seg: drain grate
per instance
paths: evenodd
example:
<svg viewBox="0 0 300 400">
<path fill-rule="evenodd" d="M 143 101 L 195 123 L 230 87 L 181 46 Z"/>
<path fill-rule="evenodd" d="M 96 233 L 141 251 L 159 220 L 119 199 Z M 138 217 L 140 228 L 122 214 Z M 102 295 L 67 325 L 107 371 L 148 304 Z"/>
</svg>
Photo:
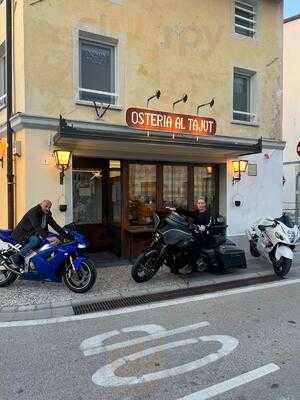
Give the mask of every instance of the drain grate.
<svg viewBox="0 0 300 400">
<path fill-rule="evenodd" d="M 278 276 L 272 275 L 264 276 L 219 283 L 195 287 L 181 289 L 157 293 L 119 298 L 101 301 L 89 304 L 75 305 L 73 307 L 74 314 L 77 315 L 96 312 L 123 308 L 133 306 L 166 300 L 170 300 L 183 297 L 187 297 L 235 288 L 249 286 L 255 284 L 259 284 L 273 282 L 279 280 Z"/>
</svg>

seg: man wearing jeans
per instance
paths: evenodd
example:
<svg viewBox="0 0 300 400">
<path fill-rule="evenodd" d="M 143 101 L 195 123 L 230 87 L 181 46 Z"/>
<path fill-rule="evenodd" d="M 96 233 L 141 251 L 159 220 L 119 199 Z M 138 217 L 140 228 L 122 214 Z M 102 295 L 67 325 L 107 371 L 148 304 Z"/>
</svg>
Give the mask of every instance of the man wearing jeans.
<svg viewBox="0 0 300 400">
<path fill-rule="evenodd" d="M 50 211 L 52 204 L 50 200 L 43 200 L 42 202 L 28 211 L 12 232 L 12 238 L 14 241 L 23 245 L 19 252 L 10 257 L 11 264 L 10 269 L 15 272 L 20 272 L 24 259 L 31 251 L 39 247 L 41 243 L 41 239 L 49 237 L 48 226 L 49 225 L 60 235 L 64 237 L 68 237 L 67 233 L 55 222 Z"/>
</svg>

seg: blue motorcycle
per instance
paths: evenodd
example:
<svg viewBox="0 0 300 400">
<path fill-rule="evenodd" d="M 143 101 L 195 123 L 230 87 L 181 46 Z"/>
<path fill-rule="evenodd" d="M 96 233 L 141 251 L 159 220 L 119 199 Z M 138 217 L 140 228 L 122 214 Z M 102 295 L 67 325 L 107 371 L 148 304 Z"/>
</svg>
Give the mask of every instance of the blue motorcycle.
<svg viewBox="0 0 300 400">
<path fill-rule="evenodd" d="M 55 244 L 46 239 L 38 250 L 31 252 L 24 260 L 24 268 L 21 274 L 14 273 L 6 267 L 10 264 L 9 257 L 19 251 L 21 245 L 14 242 L 11 237 L 11 231 L 7 230 L 0 230 L 0 288 L 11 284 L 18 278 L 26 280 L 48 281 L 53 282 L 60 282 L 64 281 L 65 285 L 72 291 L 78 293 L 82 293 L 86 292 L 92 288 L 96 279 L 96 268 L 92 261 L 83 253 L 88 244 L 86 238 L 77 231 L 75 224 L 65 225 L 64 229 L 68 234 L 70 240 L 61 242 L 57 240 Z M 49 236 L 57 236 L 49 232 Z"/>
</svg>

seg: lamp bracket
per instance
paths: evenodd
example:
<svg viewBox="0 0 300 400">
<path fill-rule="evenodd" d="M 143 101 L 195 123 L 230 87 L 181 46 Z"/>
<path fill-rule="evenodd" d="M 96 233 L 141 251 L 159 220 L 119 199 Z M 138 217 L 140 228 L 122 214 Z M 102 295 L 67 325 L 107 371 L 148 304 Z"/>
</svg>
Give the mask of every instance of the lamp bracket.
<svg viewBox="0 0 300 400">
<path fill-rule="evenodd" d="M 100 119 L 105 115 L 109 108 L 110 108 L 111 104 L 108 104 L 104 109 L 103 104 L 104 103 L 100 103 L 100 106 L 97 106 L 97 104 L 94 100 L 93 102 L 96 114 L 98 118 L 99 119 Z"/>
</svg>

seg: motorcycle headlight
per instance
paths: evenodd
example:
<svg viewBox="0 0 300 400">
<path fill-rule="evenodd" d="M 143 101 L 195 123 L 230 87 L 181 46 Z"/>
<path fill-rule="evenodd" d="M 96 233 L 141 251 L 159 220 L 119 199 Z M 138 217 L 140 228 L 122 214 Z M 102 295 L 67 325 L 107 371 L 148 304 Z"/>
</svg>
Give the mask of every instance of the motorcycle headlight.
<svg viewBox="0 0 300 400">
<path fill-rule="evenodd" d="M 290 242 L 294 242 L 296 236 L 294 231 L 293 230 L 289 230 L 287 234 L 290 241 Z"/>
<path fill-rule="evenodd" d="M 86 244 L 78 244 L 77 248 L 78 247 L 80 249 L 82 249 L 86 248 Z"/>
</svg>

